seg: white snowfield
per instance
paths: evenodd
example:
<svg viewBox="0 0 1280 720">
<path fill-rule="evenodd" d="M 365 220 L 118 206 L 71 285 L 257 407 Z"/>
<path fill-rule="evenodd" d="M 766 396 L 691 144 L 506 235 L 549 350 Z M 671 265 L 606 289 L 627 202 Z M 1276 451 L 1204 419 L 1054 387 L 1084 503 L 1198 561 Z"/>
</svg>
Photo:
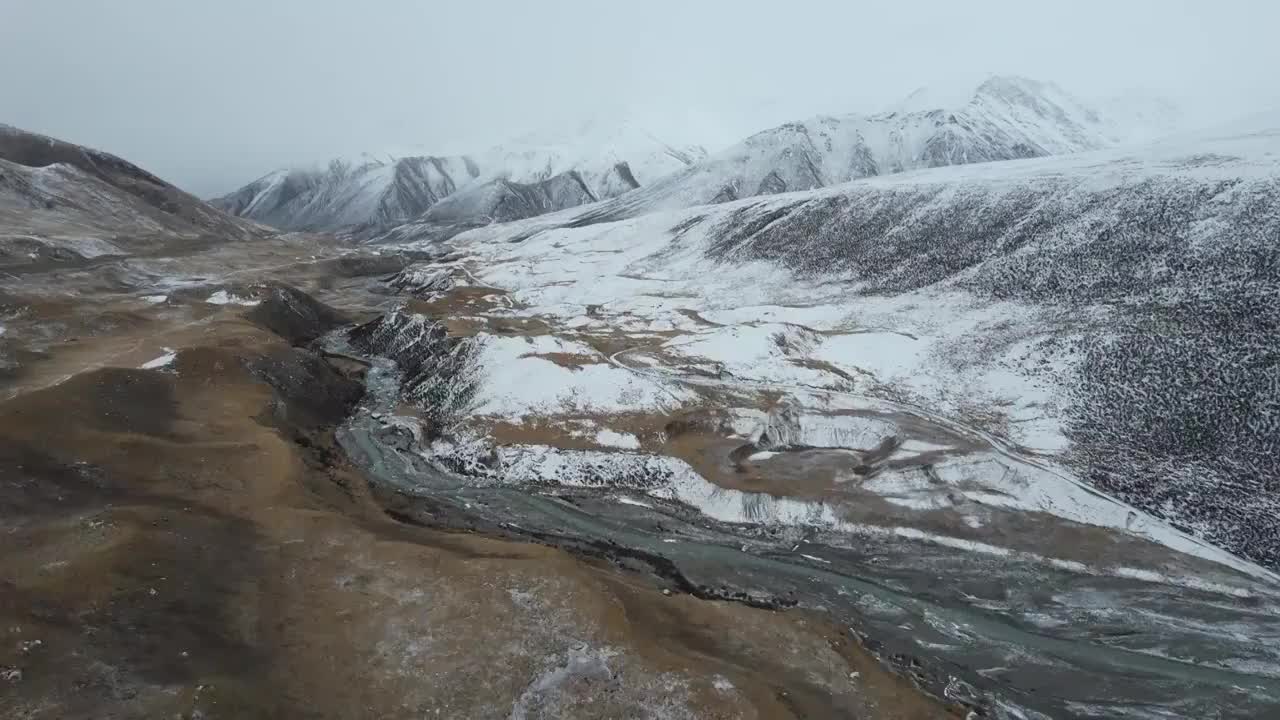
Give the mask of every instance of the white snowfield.
<svg viewBox="0 0 1280 720">
<path fill-rule="evenodd" d="M 474 414 L 519 418 L 526 415 L 544 415 L 606 413 L 640 409 L 672 409 L 693 398 L 692 393 L 675 388 L 667 388 L 608 363 L 607 358 L 588 346 L 547 335 L 530 337 L 508 337 L 481 335 L 482 348 L 480 358 L 484 376 L 475 405 Z M 563 353 L 591 360 L 577 367 L 567 367 L 541 355 Z M 616 444 L 621 439 L 609 436 L 610 444 Z"/>
</svg>

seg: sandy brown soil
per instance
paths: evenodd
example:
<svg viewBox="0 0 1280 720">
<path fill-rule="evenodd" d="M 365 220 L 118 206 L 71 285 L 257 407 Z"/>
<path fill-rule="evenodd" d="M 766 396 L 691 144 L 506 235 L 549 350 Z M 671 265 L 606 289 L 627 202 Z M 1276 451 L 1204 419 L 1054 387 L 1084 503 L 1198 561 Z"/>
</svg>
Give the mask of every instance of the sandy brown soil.
<svg viewBox="0 0 1280 720">
<path fill-rule="evenodd" d="M 246 307 L 139 307 L 137 322 L 70 342 L 65 337 L 45 347 L 46 359 L 9 387 L 0 414 L 0 718 L 186 717 L 715 718 L 933 718 L 953 715 L 877 664 L 849 634 L 820 615 L 772 611 L 661 593 L 647 578 L 547 547 L 406 525 L 395 521 L 334 445 L 333 429 L 361 393 L 359 363 L 323 357 L 248 319 Z M 165 346 L 178 350 L 173 365 L 155 370 L 135 369 Z M 78 304 L 62 311 L 88 317 L 100 311 Z M 307 282 L 313 264 L 293 277 Z"/>
</svg>

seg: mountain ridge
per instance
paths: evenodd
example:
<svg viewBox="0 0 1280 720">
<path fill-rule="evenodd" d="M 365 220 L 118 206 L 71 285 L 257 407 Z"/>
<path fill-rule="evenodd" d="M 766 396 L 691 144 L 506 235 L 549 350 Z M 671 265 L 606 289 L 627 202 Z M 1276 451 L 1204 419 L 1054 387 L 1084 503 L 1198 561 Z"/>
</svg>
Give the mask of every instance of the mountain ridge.
<svg viewBox="0 0 1280 720">
<path fill-rule="evenodd" d="M 353 159 L 335 159 L 325 168 L 276 170 L 211 203 L 229 212 L 287 229 L 332 230 L 347 228 L 385 228 L 416 219 L 444 199 L 463 189 L 483 193 L 479 188 L 502 180 L 521 186 L 535 186 L 572 171 L 588 191 L 581 198 L 584 203 L 614 197 L 687 166 L 706 155 L 700 146 L 684 147 L 665 142 L 631 122 L 611 125 L 590 122 L 573 135 L 529 135 L 477 154 L 449 156 L 420 155 L 383 157 L 367 153 Z"/>
<path fill-rule="evenodd" d="M 113 154 L 0 123 L 0 161 L 7 162 L 11 176 L 23 178 L 23 192 L 41 194 L 40 205 L 55 201 L 58 189 L 54 184 L 35 182 L 39 177 L 52 182 L 56 176 L 71 184 L 91 178 L 94 184 L 101 183 L 94 191 L 99 195 L 120 193 L 117 203 L 147 216 L 149 220 L 175 230 L 214 232 L 241 237 L 261 229 L 248 222 L 219 211 L 199 199 L 138 166 Z M 16 179 L 8 188 L 11 193 L 19 192 Z"/>
<path fill-rule="evenodd" d="M 614 198 L 607 198 L 581 211 L 573 222 L 588 223 L 631 217 L 651 211 L 720 203 L 760 195 L 817 189 L 860 179 L 937 167 L 1053 156 L 1123 146 L 1130 139 L 1167 133 L 1170 111 L 1152 114 L 1149 121 L 1161 127 L 1148 131 L 1138 102 L 1115 121 L 1053 84 L 1015 76 L 991 76 L 971 90 L 959 109 L 937 107 L 911 111 L 893 110 L 872 114 L 821 115 L 763 130 L 695 164 Z M 426 218 L 420 218 L 385 234 L 400 242 L 418 232 L 424 236 L 438 236 L 438 229 Z M 907 97 L 919 100 L 918 91 Z"/>
</svg>

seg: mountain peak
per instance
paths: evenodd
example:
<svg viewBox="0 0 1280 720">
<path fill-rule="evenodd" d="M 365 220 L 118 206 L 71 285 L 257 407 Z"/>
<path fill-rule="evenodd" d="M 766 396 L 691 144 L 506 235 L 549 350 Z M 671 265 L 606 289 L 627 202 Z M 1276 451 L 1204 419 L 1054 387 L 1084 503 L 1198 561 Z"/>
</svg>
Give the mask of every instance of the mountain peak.
<svg viewBox="0 0 1280 720">
<path fill-rule="evenodd" d="M 1051 91 L 1061 92 L 1053 83 L 1041 81 L 1017 75 L 991 75 L 978 85 L 973 93 L 974 97 L 983 95 L 1000 96 L 1032 95 L 1041 94 Z"/>
<path fill-rule="evenodd" d="M 958 109 L 971 100 L 972 93 L 950 89 L 946 89 L 935 86 L 921 86 L 901 100 L 887 108 L 887 112 L 908 113 L 928 112 L 938 110 L 951 110 Z"/>
<path fill-rule="evenodd" d="M 1033 106 L 1040 102 L 1047 101 L 1057 104 L 1067 101 L 1078 104 L 1070 95 L 1054 84 L 1016 75 L 990 75 L 975 85 L 954 85 L 950 87 L 922 86 L 888 108 L 887 112 L 913 113 L 937 111 L 957 111 L 976 103 L 993 100 L 1008 104 L 1028 105 Z"/>
</svg>

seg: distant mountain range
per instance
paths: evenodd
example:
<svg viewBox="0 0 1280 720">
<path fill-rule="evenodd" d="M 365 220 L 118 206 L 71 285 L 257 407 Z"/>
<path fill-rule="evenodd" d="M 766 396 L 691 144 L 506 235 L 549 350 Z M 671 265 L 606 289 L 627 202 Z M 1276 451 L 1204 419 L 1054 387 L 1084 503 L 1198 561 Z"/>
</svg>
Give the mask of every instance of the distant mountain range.
<svg viewBox="0 0 1280 720">
<path fill-rule="evenodd" d="M 764 130 L 733 146 L 629 192 L 585 208 L 575 216 L 575 225 L 634 217 L 650 211 L 724 202 L 753 196 L 819 188 L 863 178 L 934 167 L 1058 155 L 1114 147 L 1168 134 L 1178 129 L 1182 117 L 1174 106 L 1157 98 L 1133 96 L 1101 102 L 1096 109 L 1052 84 L 1019 77 L 995 76 L 959 96 L 917 90 L 885 112 L 869 115 L 821 116 Z M 467 220 L 454 213 L 446 221 L 429 213 L 382 234 L 391 242 L 444 237 L 465 228 Z M 489 223 L 476 212 L 469 220 L 471 226 Z"/>
<path fill-rule="evenodd" d="M 355 227 L 370 235 L 407 223 L 423 232 L 509 221 L 594 203 L 606 217 L 619 217 L 664 207 L 682 207 L 827 186 L 859 178 L 931 167 L 1055 155 L 1105 148 L 1165 134 L 1178 127 L 1179 113 L 1170 104 L 1153 98 L 1129 96 L 1093 107 L 1052 84 L 1013 76 L 994 76 L 957 98 L 920 89 L 882 113 L 821 116 L 764 130 L 713 156 L 700 147 L 666 142 L 634 124 L 597 122 L 549 136 L 529 136 L 477 155 L 446 157 L 411 155 L 336 160 L 323 170 L 278 170 L 213 203 L 232 213 L 284 229 L 334 230 Z"/>
<path fill-rule="evenodd" d="M 327 168 L 278 170 L 212 203 L 229 212 L 284 229 L 330 230 L 365 227 L 384 228 L 418 218 L 446 198 L 458 195 L 448 208 L 441 208 L 441 216 L 485 222 L 516 219 L 615 197 L 695 163 L 707 156 L 703 147 L 670 145 L 634 124 L 605 125 L 593 122 L 562 135 L 527 136 L 476 155 L 446 157 L 424 156 L 365 156 L 332 161 Z"/>
<path fill-rule="evenodd" d="M 888 111 L 871 115 L 821 116 L 765 130 L 691 167 L 599 209 L 604 217 L 623 217 L 658 209 L 722 202 L 752 196 L 819 188 L 863 178 L 927 168 L 1058 155 L 1109 148 L 1164 135 L 1176 130 L 1181 116 L 1169 103 L 1146 98 L 1104 103 L 1107 107 L 1092 107 L 1052 84 L 1017 77 L 999 76 L 987 79 L 963 98 L 941 96 L 922 89 L 913 93 Z"/>
</svg>

